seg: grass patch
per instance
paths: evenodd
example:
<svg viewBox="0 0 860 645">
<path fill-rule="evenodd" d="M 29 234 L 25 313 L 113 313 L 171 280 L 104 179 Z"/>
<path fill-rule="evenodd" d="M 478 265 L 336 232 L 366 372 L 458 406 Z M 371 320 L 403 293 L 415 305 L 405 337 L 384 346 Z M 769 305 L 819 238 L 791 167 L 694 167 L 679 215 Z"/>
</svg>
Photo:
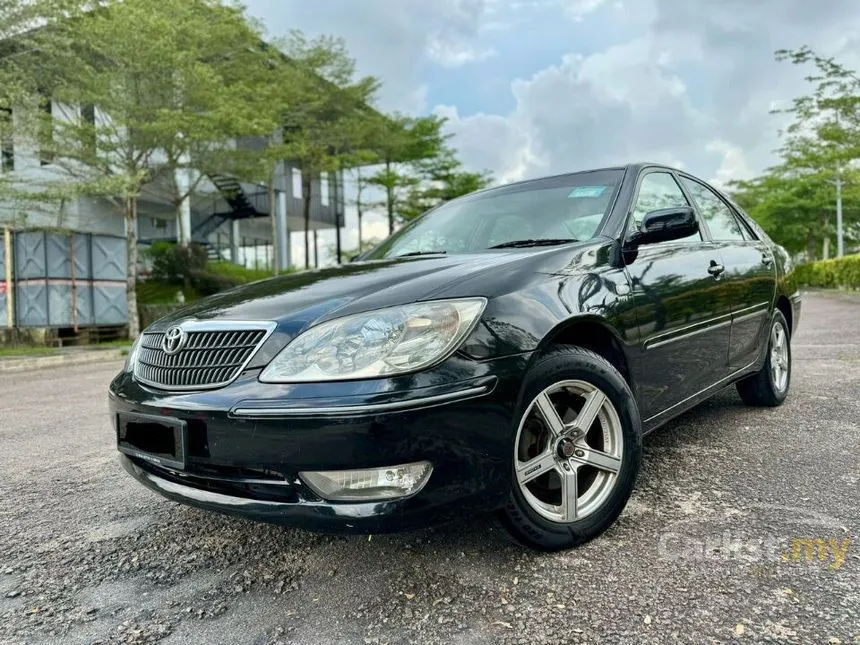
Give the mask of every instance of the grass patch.
<svg viewBox="0 0 860 645">
<path fill-rule="evenodd" d="M 230 280 L 238 284 L 248 283 L 273 277 L 273 271 L 266 269 L 250 269 L 228 262 L 224 261 L 222 262 L 208 262 L 206 266 L 206 271 L 208 272 Z"/>
<path fill-rule="evenodd" d="M 0 347 L 0 358 L 9 358 L 20 357 L 53 355 L 58 352 L 57 348 L 47 347 Z"/>
<path fill-rule="evenodd" d="M 87 347 L 99 349 L 104 348 L 130 349 L 134 341 L 127 339 L 118 339 L 116 340 L 100 342 L 92 345 L 87 346 Z"/>
</svg>

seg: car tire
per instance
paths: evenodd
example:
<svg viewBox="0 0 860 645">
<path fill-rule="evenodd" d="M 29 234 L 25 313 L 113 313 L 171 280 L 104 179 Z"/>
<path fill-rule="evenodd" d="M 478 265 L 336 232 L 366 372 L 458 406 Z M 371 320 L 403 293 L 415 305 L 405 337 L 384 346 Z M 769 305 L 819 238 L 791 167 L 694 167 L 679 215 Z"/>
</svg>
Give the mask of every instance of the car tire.
<svg viewBox="0 0 860 645">
<path fill-rule="evenodd" d="M 613 365 L 596 353 L 576 346 L 556 346 L 538 358 L 526 373 L 514 426 L 513 463 L 508 501 L 499 514 L 500 523 L 520 542 L 538 550 L 554 551 L 575 547 L 602 534 L 619 517 L 631 494 L 640 468 L 642 453 L 641 422 L 637 404 L 627 382 Z M 553 433 L 544 415 L 552 416 L 546 401 L 557 412 L 554 423 L 562 431 Z M 533 463 L 547 467 L 535 477 Z M 545 438 L 547 447 L 543 447 L 539 434 Z"/>
<path fill-rule="evenodd" d="M 785 318 L 781 311 L 777 310 L 773 314 L 769 329 L 768 342 L 765 361 L 760 371 L 739 381 L 736 385 L 737 390 L 744 403 L 751 406 L 778 406 L 783 403 L 789 390 L 791 378 L 791 352 L 789 328 Z"/>
</svg>

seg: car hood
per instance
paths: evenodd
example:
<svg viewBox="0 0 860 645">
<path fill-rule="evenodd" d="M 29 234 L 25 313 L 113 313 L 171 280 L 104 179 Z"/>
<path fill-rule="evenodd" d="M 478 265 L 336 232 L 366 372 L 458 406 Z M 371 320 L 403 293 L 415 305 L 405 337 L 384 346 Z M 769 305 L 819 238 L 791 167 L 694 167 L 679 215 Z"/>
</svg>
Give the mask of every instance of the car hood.
<svg viewBox="0 0 860 645">
<path fill-rule="evenodd" d="M 492 297 L 480 277 L 489 274 L 497 279 L 500 271 L 518 273 L 517 268 L 527 268 L 532 272 L 556 272 L 569 263 L 572 248 L 569 244 L 563 249 L 525 249 L 521 251 L 489 252 L 443 256 L 425 256 L 366 262 L 357 262 L 341 266 L 280 276 L 235 288 L 199 301 L 181 309 L 154 324 L 152 330 L 162 329 L 184 319 L 249 321 L 270 320 L 290 323 L 289 327 L 297 331 L 314 323 L 338 316 L 434 298 L 457 297 L 464 295 L 464 284 L 468 284 L 467 295 Z"/>
</svg>

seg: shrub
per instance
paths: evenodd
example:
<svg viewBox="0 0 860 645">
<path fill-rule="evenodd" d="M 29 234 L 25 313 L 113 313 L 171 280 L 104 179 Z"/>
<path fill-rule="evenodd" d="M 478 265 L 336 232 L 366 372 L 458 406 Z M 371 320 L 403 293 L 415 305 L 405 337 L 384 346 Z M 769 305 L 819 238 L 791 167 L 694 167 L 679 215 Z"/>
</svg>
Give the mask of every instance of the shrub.
<svg viewBox="0 0 860 645">
<path fill-rule="evenodd" d="M 156 242 L 145 252 L 152 262 L 151 279 L 165 284 L 178 285 L 184 285 L 189 284 L 194 272 L 203 270 L 208 262 L 205 247 L 193 244 L 186 247 L 167 242 Z"/>
<path fill-rule="evenodd" d="M 264 279 L 272 276 L 271 271 L 250 269 L 227 262 L 212 262 L 208 260 L 205 247 L 198 245 L 183 247 L 167 242 L 157 242 L 145 252 L 152 263 L 151 278 L 138 286 L 138 301 L 142 304 L 166 304 L 175 303 L 179 290 L 183 293 L 187 303 L 197 298 L 221 292 L 239 285 Z"/>
<path fill-rule="evenodd" d="M 795 276 L 800 284 L 816 287 L 835 288 L 860 289 L 860 254 L 835 259 L 818 261 L 797 266 L 795 270 Z"/>
</svg>

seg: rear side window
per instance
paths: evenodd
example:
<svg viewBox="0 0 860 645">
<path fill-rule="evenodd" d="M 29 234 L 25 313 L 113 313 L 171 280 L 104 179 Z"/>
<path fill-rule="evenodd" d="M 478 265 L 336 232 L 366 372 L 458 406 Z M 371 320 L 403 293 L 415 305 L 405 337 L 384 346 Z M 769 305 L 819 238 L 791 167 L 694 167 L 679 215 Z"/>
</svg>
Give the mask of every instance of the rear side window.
<svg viewBox="0 0 860 645">
<path fill-rule="evenodd" d="M 713 239 L 717 241 L 742 241 L 746 239 L 742 226 L 730 209 L 715 192 L 703 184 L 683 176 L 681 180 L 692 196 L 697 205 L 702 216 L 705 221 Z"/>
<path fill-rule="evenodd" d="M 744 234 L 747 239 L 756 241 L 759 240 L 759 234 L 751 220 L 750 216 L 744 211 L 734 202 L 729 202 L 732 208 L 735 216 L 739 221 L 743 229 Z"/>
</svg>

